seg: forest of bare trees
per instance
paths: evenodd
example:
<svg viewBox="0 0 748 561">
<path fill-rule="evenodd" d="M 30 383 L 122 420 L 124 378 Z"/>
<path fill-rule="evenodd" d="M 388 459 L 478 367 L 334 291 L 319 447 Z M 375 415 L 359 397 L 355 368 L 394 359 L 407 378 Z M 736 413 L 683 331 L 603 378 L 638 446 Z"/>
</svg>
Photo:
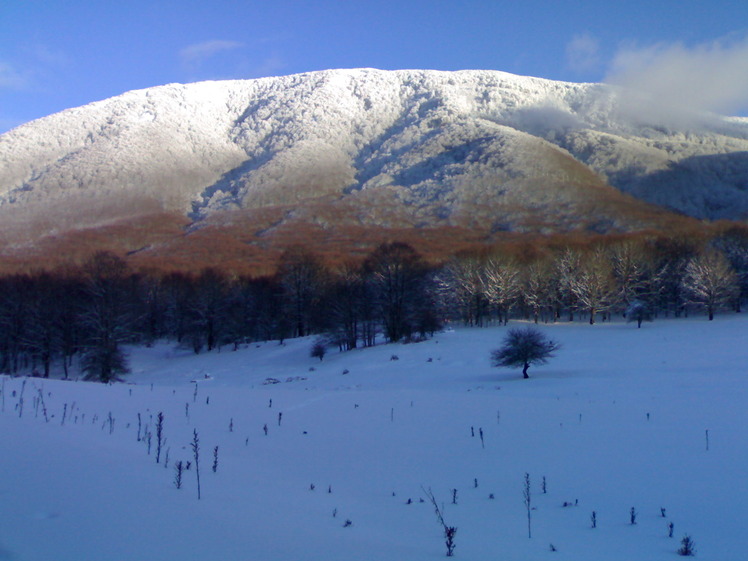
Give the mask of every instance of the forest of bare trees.
<svg viewBox="0 0 748 561">
<path fill-rule="evenodd" d="M 628 314 L 640 327 L 643 320 L 700 313 L 711 320 L 720 311 L 739 311 L 748 294 L 748 234 L 741 228 L 727 228 L 709 240 L 659 236 L 603 240 L 591 244 L 561 245 L 530 251 L 476 251 L 459 254 L 442 263 L 427 262 L 412 245 L 396 242 L 382 244 L 363 259 L 330 265 L 307 248 L 291 247 L 283 255 L 274 275 L 254 277 L 233 275 L 211 268 L 189 274 L 131 270 L 124 259 L 108 251 L 95 254 L 85 263 L 51 271 L 0 276 L 0 372 L 79 377 L 106 382 L 121 379 L 129 369 L 124 345 L 170 340 L 198 353 L 225 347 L 233 349 L 250 342 L 313 335 L 326 346 L 344 351 L 381 342 L 427 337 L 447 322 L 476 326 L 504 324 L 516 317 L 536 322 L 583 321 L 592 324 Z"/>
</svg>

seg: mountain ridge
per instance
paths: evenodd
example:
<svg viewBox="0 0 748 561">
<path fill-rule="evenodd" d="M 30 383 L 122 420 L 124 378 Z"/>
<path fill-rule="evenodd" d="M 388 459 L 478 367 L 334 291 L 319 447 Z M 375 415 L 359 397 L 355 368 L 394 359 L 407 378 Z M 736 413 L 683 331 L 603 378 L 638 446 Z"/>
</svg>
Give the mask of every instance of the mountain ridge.
<svg viewBox="0 0 748 561">
<path fill-rule="evenodd" d="M 599 84 L 574 84 L 484 70 L 457 71 L 348 69 L 319 71 L 279 77 L 166 85 L 134 91 L 37 120 L 0 135 L 0 232 L 7 246 L 146 213 L 178 213 L 194 224 L 212 223 L 226 210 L 247 212 L 265 208 L 288 208 L 288 217 L 335 229 L 336 222 L 373 227 L 458 227 L 483 229 L 487 232 L 626 231 L 657 227 L 674 218 L 664 208 L 701 219 L 742 219 L 748 216 L 748 120 L 664 111 L 662 121 L 653 120 L 651 108 L 637 113 L 622 90 Z"/>
</svg>

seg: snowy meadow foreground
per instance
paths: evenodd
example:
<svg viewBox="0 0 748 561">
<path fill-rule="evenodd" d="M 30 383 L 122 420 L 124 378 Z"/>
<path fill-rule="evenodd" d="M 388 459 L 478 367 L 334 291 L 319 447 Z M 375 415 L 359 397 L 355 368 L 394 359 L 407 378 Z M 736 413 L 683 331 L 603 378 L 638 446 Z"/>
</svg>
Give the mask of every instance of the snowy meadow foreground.
<svg viewBox="0 0 748 561">
<path fill-rule="evenodd" d="M 445 557 L 444 532 L 426 495 L 429 488 L 439 502 L 446 524 L 456 527 L 456 559 L 615 561 L 680 559 L 676 553 L 684 534 L 693 537 L 700 560 L 735 561 L 746 559 L 743 532 L 748 510 L 747 366 L 748 318 L 724 314 L 711 323 L 702 318 L 663 320 L 645 325 L 564 323 L 539 327 L 563 346 L 547 365 L 530 367 L 528 381 L 517 371 L 490 367 L 490 351 L 500 346 L 506 327 L 448 330 L 423 343 L 386 345 L 343 353 L 330 351 L 322 362 L 309 356 L 312 339 L 270 342 L 200 355 L 165 344 L 131 350 L 132 375 L 117 385 L 1 377 L 0 457 L 0 559 L 17 561 L 234 560 L 431 560 Z M 530 479 L 530 529 L 523 494 L 526 473 Z M 158 453 L 158 415 L 163 413 L 161 449 Z M 175 485 L 178 461 L 183 463 L 181 489 Z M 194 435 L 198 435 L 199 463 L 194 464 Z"/>
</svg>

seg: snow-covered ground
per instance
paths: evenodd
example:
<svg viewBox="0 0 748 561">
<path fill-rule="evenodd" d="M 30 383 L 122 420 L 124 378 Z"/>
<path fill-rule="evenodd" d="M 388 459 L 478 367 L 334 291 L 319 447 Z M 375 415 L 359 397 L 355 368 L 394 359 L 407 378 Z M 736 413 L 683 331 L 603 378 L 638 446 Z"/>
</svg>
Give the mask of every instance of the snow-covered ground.
<svg viewBox="0 0 748 561">
<path fill-rule="evenodd" d="M 506 328 L 448 330 L 425 342 L 327 354 L 323 362 L 309 357 L 311 339 L 264 343 L 197 356 L 168 344 L 132 351 L 131 384 L 112 385 L 1 377 L 0 455 L 0 559 L 17 561 L 196 560 L 425 560 L 445 557 L 442 530 L 423 490 L 430 488 L 443 505 L 445 522 L 457 527 L 455 557 L 468 560 L 673 560 L 684 533 L 693 536 L 700 560 L 744 561 L 743 529 L 748 512 L 748 422 L 746 366 L 748 318 L 726 315 L 715 319 L 660 320 L 637 329 L 633 324 L 560 324 L 540 327 L 564 346 L 546 366 L 531 367 L 528 381 L 516 371 L 490 367 L 489 351 L 499 345 Z M 198 501 L 194 466 L 184 474 L 183 489 L 174 488 L 175 462 L 191 460 L 193 429 L 199 435 L 201 497 Z M 532 539 L 528 536 L 523 490 L 525 472 L 531 477 Z M 157 465 L 155 419 L 163 411 L 165 446 Z M 138 416 L 153 434 L 149 456 L 146 440 L 138 441 Z M 214 446 L 218 446 L 218 471 L 212 471 Z M 636 525 L 629 524 L 631 507 L 637 509 Z M 597 528 L 591 528 L 591 512 L 596 511 Z M 669 522 L 674 524 L 674 538 L 667 538 Z"/>
</svg>

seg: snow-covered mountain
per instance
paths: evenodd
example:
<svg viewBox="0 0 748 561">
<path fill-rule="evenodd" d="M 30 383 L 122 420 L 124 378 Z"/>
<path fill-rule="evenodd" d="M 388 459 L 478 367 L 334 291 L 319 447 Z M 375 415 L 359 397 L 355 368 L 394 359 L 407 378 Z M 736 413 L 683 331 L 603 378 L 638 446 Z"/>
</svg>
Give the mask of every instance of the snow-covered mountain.
<svg viewBox="0 0 748 561">
<path fill-rule="evenodd" d="M 748 120 L 690 115 L 647 102 L 634 103 L 631 95 L 600 84 L 563 83 L 493 71 L 444 72 L 420 70 L 386 71 L 357 68 L 251 80 L 174 84 L 132 92 L 46 117 L 0 135 L 0 221 L 6 240 L 16 243 L 161 212 L 176 213 L 193 222 L 215 221 L 221 210 L 285 209 L 279 222 L 297 218 L 328 229 L 340 223 L 391 227 L 436 226 L 479 227 L 490 231 L 615 230 L 648 226 L 657 221 L 659 211 L 638 201 L 652 202 L 698 218 L 743 218 L 748 216 Z"/>
</svg>

